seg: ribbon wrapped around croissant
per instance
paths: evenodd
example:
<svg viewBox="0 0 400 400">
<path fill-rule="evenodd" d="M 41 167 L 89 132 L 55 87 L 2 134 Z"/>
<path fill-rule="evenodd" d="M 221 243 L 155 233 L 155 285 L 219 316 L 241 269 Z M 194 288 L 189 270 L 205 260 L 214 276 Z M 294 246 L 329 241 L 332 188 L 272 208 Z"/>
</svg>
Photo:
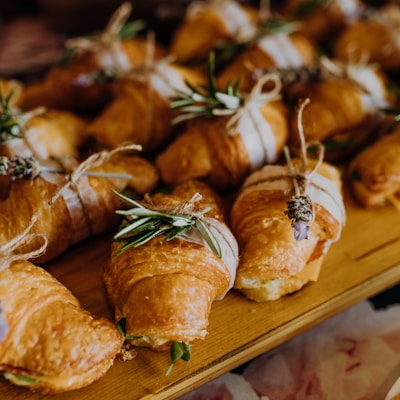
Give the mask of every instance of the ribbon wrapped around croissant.
<svg viewBox="0 0 400 400">
<path fill-rule="evenodd" d="M 41 263 L 46 262 L 58 256 L 72 245 L 89 237 L 106 231 L 117 225 L 120 220 L 114 211 L 121 205 L 119 201 L 112 193 L 113 189 L 119 191 L 130 188 L 141 194 L 153 189 L 158 181 L 158 176 L 152 164 L 139 156 L 126 153 L 137 150 L 137 146 L 132 145 L 115 149 L 111 152 L 95 153 L 79 165 L 73 162 L 72 173 L 66 174 L 72 164 L 63 166 L 53 160 L 41 161 L 38 172 L 34 165 L 19 165 L 18 160 L 0 161 L 0 173 L 9 173 L 11 168 L 16 176 L 23 179 L 13 179 L 5 199 L 0 202 L 0 245 L 4 245 L 27 225 L 34 214 L 39 217 L 30 231 L 44 234 L 48 240 L 47 252 L 35 260 Z M 28 245 L 36 248 L 38 244 L 33 241 Z M 29 247 L 24 251 L 30 251 Z"/>
<path fill-rule="evenodd" d="M 32 228 L 36 216 L 22 234 L 12 239 L 13 246 L 6 245 L 0 248 L 1 265 L 0 270 L 0 373 L 13 384 L 44 393 L 59 393 L 83 387 L 97 380 L 108 371 L 121 348 L 123 338 L 112 323 L 104 318 L 97 318 L 85 311 L 71 292 L 44 269 L 26 260 L 42 254 L 47 244 L 46 236 L 27 232 Z M 14 254 L 13 251 L 19 246 L 23 247 L 34 239 L 41 240 L 41 247 L 29 253 Z"/>
<path fill-rule="evenodd" d="M 267 163 L 272 163 L 277 160 L 288 137 L 287 109 L 281 98 L 281 82 L 277 76 L 273 74 L 262 77 L 249 95 L 243 99 L 238 90 L 237 84 L 231 86 L 224 92 L 217 89 L 212 74 L 212 61 L 210 57 L 208 92 L 194 91 L 191 95 L 172 102 L 178 107 L 182 106 L 182 117 L 179 121 L 188 122 L 176 139 L 155 158 L 163 181 L 170 186 L 191 179 L 201 179 L 221 194 L 238 188 L 249 173 Z M 270 85 L 267 90 L 263 89 L 265 85 Z M 192 107 L 191 101 L 196 104 Z"/>
<path fill-rule="evenodd" d="M 298 290 L 308 282 L 317 279 L 320 266 L 331 244 L 339 239 L 345 219 L 345 214 L 341 191 L 341 179 L 337 168 L 322 161 L 323 151 L 318 160 L 307 159 L 305 151 L 301 159 L 288 160 L 288 165 L 267 165 L 249 175 L 242 187 L 231 209 L 230 226 L 238 241 L 240 250 L 240 261 L 234 286 L 249 298 L 256 301 L 274 300 L 284 295 Z M 298 183 L 304 190 L 296 190 Z M 293 219 L 291 224 L 288 219 Z"/>
<path fill-rule="evenodd" d="M 121 229 L 123 236 L 116 235 L 116 240 L 112 245 L 112 257 L 105 267 L 104 279 L 109 299 L 115 310 L 116 321 L 124 321 L 125 337 L 130 338 L 133 345 L 148 347 L 157 350 L 164 350 L 177 343 L 189 343 L 206 337 L 209 313 L 213 301 L 223 297 L 233 284 L 238 260 L 238 252 L 236 240 L 225 223 L 219 197 L 206 185 L 196 181 L 189 181 L 176 187 L 171 194 L 158 193 L 152 196 L 149 209 L 144 209 L 142 205 L 134 209 L 136 217 L 128 219 Z M 137 229 L 138 233 L 129 234 L 130 229 Z M 127 211 L 125 215 L 129 217 L 132 213 Z M 138 217 L 149 218 L 144 221 Z"/>
</svg>

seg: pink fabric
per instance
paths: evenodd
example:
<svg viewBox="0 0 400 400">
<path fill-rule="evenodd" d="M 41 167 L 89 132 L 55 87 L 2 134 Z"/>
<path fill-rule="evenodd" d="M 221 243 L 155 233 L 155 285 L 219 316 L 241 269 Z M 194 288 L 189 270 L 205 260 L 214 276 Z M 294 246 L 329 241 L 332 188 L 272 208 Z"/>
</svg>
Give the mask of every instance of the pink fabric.
<svg viewBox="0 0 400 400">
<path fill-rule="evenodd" d="M 255 399 L 270 400 L 383 400 L 391 387 L 400 375 L 400 305 L 394 305 L 383 310 L 376 310 L 367 302 L 362 302 L 257 358 L 248 364 L 242 375 L 235 378 L 242 379 L 241 387 L 247 389 L 239 394 L 239 389 L 232 384 L 232 374 L 227 374 L 187 395 L 184 400 L 219 400 L 232 399 L 251 400 Z"/>
</svg>

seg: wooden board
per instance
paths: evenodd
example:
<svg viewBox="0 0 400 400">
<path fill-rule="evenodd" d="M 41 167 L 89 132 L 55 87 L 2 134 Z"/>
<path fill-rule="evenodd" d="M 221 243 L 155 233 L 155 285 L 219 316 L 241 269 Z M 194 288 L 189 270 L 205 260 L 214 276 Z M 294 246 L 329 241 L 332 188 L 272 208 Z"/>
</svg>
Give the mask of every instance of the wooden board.
<svg viewBox="0 0 400 400">
<path fill-rule="evenodd" d="M 108 400 L 175 399 L 196 387 L 244 363 L 354 304 L 386 289 L 400 281 L 400 213 L 390 206 L 377 210 L 364 210 L 355 206 L 348 195 L 346 202 L 347 222 L 340 241 L 334 244 L 324 261 L 319 281 L 311 284 L 300 291 L 277 301 L 261 304 L 248 301 L 239 294 L 232 291 L 221 301 L 214 303 L 210 318 L 209 334 L 204 341 L 194 343 L 192 347 L 192 358 L 190 363 L 178 362 L 169 376 L 164 376 L 168 365 L 168 353 L 158 353 L 145 349 L 139 349 L 136 359 L 126 362 L 117 361 L 105 376 L 97 382 L 83 389 L 59 395 L 48 396 L 32 393 L 25 389 L 12 386 L 4 380 L 0 379 L 0 399 L 19 399 L 91 400 L 96 399 Z M 86 242 L 72 249 L 49 266 L 49 270 L 79 298 L 83 306 L 95 314 L 112 318 L 112 313 L 108 306 L 102 284 L 102 268 L 104 260 L 108 257 L 111 237 L 106 235 Z"/>
</svg>

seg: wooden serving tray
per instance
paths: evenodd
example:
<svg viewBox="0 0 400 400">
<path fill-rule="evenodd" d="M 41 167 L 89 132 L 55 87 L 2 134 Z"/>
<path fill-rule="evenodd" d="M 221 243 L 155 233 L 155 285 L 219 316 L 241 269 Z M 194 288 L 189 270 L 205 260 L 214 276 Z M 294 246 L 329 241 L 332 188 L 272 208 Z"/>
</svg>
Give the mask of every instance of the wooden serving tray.
<svg viewBox="0 0 400 400">
<path fill-rule="evenodd" d="M 340 241 L 333 244 L 324 261 L 318 282 L 309 284 L 299 292 L 273 302 L 255 304 L 232 290 L 223 300 L 214 303 L 210 318 L 209 334 L 204 341 L 195 342 L 192 346 L 192 358 L 190 362 L 177 362 L 169 376 L 164 376 L 170 360 L 168 353 L 159 353 L 146 349 L 138 349 L 137 356 L 134 360 L 125 362 L 117 361 L 103 378 L 88 387 L 59 395 L 45 396 L 12 385 L 0 378 L 0 399 L 19 399 L 91 400 L 96 399 L 111 400 L 175 399 L 191 390 L 244 363 L 354 304 L 380 292 L 400 282 L 400 213 L 390 206 L 375 210 L 364 210 L 355 205 L 350 197 L 346 195 L 347 222 Z M 48 267 L 49 271 L 68 287 L 80 300 L 84 307 L 95 314 L 112 319 L 112 313 L 108 306 L 102 282 L 102 265 L 109 255 L 111 236 L 105 235 L 93 239 L 73 248 Z"/>
</svg>

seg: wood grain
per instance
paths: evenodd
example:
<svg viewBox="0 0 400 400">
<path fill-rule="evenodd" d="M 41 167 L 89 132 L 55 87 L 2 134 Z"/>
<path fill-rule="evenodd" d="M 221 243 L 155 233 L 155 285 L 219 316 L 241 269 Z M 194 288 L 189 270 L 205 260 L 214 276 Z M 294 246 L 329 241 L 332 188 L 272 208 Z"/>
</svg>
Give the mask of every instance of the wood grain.
<svg viewBox="0 0 400 400">
<path fill-rule="evenodd" d="M 233 291 L 222 300 L 214 303 L 210 318 L 209 333 L 205 340 L 192 344 L 192 358 L 190 363 L 177 363 L 169 376 L 164 376 L 168 365 L 168 353 L 159 353 L 140 348 L 134 360 L 126 362 L 117 361 L 107 374 L 97 382 L 85 388 L 64 394 L 49 396 L 40 395 L 11 385 L 0 379 L 0 399 L 36 400 L 40 399 L 71 400 L 90 400 L 100 398 L 104 400 L 175 399 L 192 389 L 232 369 L 325 320 L 346 308 L 382 291 L 400 282 L 400 213 L 390 206 L 375 210 L 365 210 L 358 207 L 346 196 L 347 222 L 340 241 L 333 245 L 324 262 L 318 282 L 310 284 L 297 293 L 270 303 L 254 303 Z M 93 313 L 112 319 L 112 313 L 107 302 L 102 282 L 102 267 L 109 254 L 111 235 L 105 235 L 88 241 L 72 249 L 48 266 L 49 271 L 68 287 L 80 300 L 83 306 Z"/>
</svg>

